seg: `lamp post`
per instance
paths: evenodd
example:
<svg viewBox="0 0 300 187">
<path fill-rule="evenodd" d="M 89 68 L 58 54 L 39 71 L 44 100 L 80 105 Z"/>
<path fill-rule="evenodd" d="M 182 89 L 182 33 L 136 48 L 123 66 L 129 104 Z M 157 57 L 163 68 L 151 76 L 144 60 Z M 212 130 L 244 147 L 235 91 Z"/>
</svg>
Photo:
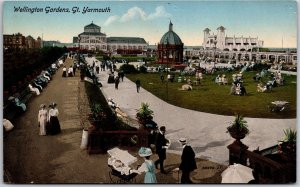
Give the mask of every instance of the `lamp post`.
<svg viewBox="0 0 300 187">
<path fill-rule="evenodd" d="M 78 47 L 78 54 L 77 52 L 78 60 L 79 65 L 80 63 L 80 41 L 81 39 L 79 35 L 78 37 L 78 44 L 79 42 Z"/>
<path fill-rule="evenodd" d="M 214 58 L 213 58 L 216 63 L 216 47 L 217 41 L 217 37 L 215 34 L 214 39 Z"/>
<path fill-rule="evenodd" d="M 167 76 L 166 91 L 167 98 L 166 99 L 168 102 L 168 89 L 169 75 L 169 69 L 168 71 L 169 65 L 169 52 L 168 43 L 167 46 L 166 56 L 167 60 L 167 72 L 166 70 Z"/>
</svg>

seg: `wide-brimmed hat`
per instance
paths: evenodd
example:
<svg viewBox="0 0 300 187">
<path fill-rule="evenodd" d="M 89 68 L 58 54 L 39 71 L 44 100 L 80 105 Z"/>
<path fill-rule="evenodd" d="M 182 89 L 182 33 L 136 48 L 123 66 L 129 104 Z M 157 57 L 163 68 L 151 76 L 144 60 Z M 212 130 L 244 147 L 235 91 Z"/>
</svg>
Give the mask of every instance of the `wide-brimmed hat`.
<svg viewBox="0 0 300 187">
<path fill-rule="evenodd" d="M 186 138 L 181 138 L 177 141 L 179 141 L 179 143 L 186 144 L 187 142 Z"/>
<path fill-rule="evenodd" d="M 53 102 L 52 101 L 49 105 L 49 107 L 54 108 L 57 104 Z"/>
<path fill-rule="evenodd" d="M 150 148 L 142 147 L 141 147 L 138 153 L 141 157 L 146 157 L 152 155 L 152 152 Z"/>
</svg>

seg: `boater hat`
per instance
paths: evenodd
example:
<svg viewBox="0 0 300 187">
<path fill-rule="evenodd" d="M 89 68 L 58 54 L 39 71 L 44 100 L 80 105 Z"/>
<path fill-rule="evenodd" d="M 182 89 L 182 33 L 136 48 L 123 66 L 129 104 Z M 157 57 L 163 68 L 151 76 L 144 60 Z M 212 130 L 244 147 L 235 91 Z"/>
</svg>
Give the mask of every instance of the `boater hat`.
<svg viewBox="0 0 300 187">
<path fill-rule="evenodd" d="M 146 157 L 152 155 L 152 152 L 150 148 L 142 147 L 141 147 L 138 153 L 141 157 Z"/>
<path fill-rule="evenodd" d="M 187 142 L 186 138 L 180 138 L 179 141 L 180 143 L 185 144 Z"/>
</svg>

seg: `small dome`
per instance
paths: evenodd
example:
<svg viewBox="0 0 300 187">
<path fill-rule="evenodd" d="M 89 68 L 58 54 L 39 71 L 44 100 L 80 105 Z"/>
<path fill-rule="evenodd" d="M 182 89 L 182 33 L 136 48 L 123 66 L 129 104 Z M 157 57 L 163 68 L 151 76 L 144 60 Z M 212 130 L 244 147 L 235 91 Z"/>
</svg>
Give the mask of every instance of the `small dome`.
<svg viewBox="0 0 300 187">
<path fill-rule="evenodd" d="M 96 26 L 93 22 L 90 24 L 85 26 L 84 28 L 84 32 L 96 33 L 100 33 L 101 32 L 101 28 L 97 25 Z"/>
<path fill-rule="evenodd" d="M 84 29 L 92 29 L 94 28 L 97 29 L 101 28 L 93 23 L 90 24 L 85 26 Z"/>
<path fill-rule="evenodd" d="M 163 36 L 160 41 L 160 44 L 166 44 L 177 45 L 181 45 L 182 43 L 181 39 L 180 38 L 173 30 L 173 25 L 170 21 L 169 27 L 169 31 L 163 35 Z"/>
</svg>

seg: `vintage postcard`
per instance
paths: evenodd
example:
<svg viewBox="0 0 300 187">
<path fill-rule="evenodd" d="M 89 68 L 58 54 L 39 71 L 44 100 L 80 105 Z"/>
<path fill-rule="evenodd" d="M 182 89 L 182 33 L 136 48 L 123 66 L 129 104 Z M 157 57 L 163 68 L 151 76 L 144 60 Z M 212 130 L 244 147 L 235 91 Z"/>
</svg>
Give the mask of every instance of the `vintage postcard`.
<svg viewBox="0 0 300 187">
<path fill-rule="evenodd" d="M 280 1 L 276 0 L 248 1 L 205 1 L 192 1 L 2 1 L 3 44 L 3 181 L 7 184 L 190 184 L 296 184 L 297 92 L 297 48 L 298 6 L 295 0 Z"/>
</svg>

